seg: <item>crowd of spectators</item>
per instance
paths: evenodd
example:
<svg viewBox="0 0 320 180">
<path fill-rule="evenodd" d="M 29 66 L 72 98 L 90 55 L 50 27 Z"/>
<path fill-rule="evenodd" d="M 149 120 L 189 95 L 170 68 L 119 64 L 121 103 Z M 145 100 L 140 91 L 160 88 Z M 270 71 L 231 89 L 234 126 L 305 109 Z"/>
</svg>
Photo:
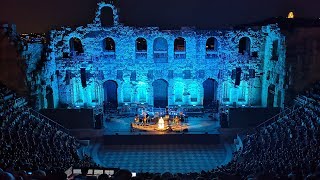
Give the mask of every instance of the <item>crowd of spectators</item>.
<svg viewBox="0 0 320 180">
<path fill-rule="evenodd" d="M 316 83 L 314 87 L 305 92 L 304 97 L 305 102 L 297 109 L 284 117 L 264 126 L 259 127 L 243 136 L 243 147 L 238 151 L 234 153 L 232 161 L 226 165 L 214 169 L 210 171 L 203 171 L 200 173 L 179 173 L 173 174 L 169 172 L 163 174 L 146 172 L 137 174 L 137 177 L 132 177 L 131 171 L 123 170 L 118 171 L 113 179 L 229 179 L 320 179 L 320 83 Z M 65 170 L 72 166 L 83 167 L 95 166 L 87 155 L 85 159 L 80 159 L 77 150 L 79 144 L 75 138 L 62 131 L 57 127 L 52 126 L 42 119 L 33 115 L 25 105 L 17 107 L 14 106 L 16 95 L 0 84 L 0 178 L 7 179 L 31 179 L 66 179 Z M 98 179 L 109 179 L 108 175 L 101 175 Z M 85 174 L 77 176 L 78 179 L 87 179 Z"/>
<path fill-rule="evenodd" d="M 148 179 L 152 178 L 165 179 L 186 179 L 275 179 L 320 179 L 320 81 L 304 93 L 303 100 L 299 107 L 284 117 L 273 122 L 267 125 L 256 128 L 251 132 L 246 134 L 242 137 L 243 143 L 243 147 L 238 151 L 234 153 L 232 161 L 225 165 L 214 169 L 208 172 L 181 174 L 172 174 L 168 173 L 163 177 L 164 174 L 155 174 L 147 173 L 139 174 L 137 179 Z"/>
<path fill-rule="evenodd" d="M 77 167 L 94 165 L 90 158 L 81 159 L 76 150 L 81 146 L 76 139 L 58 128 L 51 125 L 43 119 L 35 116 L 29 111 L 29 107 L 24 104 L 15 107 L 16 94 L 8 89 L 4 85 L 0 84 L 0 179 L 4 179 L 5 175 L 9 180 L 11 176 L 16 177 L 18 179 L 26 179 L 41 176 L 54 177 L 51 179 L 64 179 L 60 176 L 66 176 L 64 172 L 67 169 L 71 166 L 77 166 Z"/>
</svg>

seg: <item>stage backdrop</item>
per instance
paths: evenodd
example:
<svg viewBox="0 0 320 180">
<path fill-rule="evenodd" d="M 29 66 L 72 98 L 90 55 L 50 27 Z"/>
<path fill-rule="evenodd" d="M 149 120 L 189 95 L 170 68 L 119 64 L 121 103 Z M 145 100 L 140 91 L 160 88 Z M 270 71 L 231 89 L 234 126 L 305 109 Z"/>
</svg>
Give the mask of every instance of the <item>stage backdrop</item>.
<svg viewBox="0 0 320 180">
<path fill-rule="evenodd" d="M 231 108 L 229 111 L 229 124 L 230 128 L 245 128 L 254 127 L 274 116 L 280 112 L 280 108 Z"/>
<path fill-rule="evenodd" d="M 91 109 L 42 109 L 40 112 L 44 115 L 57 122 L 62 125 L 68 129 L 90 129 L 94 128 L 94 121 L 93 110 Z"/>
</svg>

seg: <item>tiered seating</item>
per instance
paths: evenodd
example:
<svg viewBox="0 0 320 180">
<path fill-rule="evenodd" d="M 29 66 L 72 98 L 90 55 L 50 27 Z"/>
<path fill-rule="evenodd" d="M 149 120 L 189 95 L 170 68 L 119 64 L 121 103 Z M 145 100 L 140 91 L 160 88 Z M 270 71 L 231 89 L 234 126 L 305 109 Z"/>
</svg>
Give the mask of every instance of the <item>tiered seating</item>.
<svg viewBox="0 0 320 180">
<path fill-rule="evenodd" d="M 79 145 L 75 138 L 58 129 L 59 128 L 49 125 L 46 121 L 31 114 L 28 107 L 24 105 L 20 107 L 15 107 L 14 105 L 16 98 L 16 94 L 5 87 L 6 86 L 1 85 L 0 92 L 0 153 L 0 169 L 16 174 L 19 170 L 32 171 L 40 169 L 49 172 L 54 172 L 58 170 L 64 171 L 71 166 L 75 166 L 80 167 L 90 165 L 91 167 L 91 160 L 81 161 L 77 153 L 77 149 Z"/>
</svg>

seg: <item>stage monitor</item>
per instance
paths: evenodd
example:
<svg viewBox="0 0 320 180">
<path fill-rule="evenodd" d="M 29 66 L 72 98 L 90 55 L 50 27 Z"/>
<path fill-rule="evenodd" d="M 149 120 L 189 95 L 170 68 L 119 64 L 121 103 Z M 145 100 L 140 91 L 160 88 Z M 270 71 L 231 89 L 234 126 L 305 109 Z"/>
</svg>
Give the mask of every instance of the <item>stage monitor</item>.
<svg viewBox="0 0 320 180">
<path fill-rule="evenodd" d="M 102 174 L 104 174 L 104 170 L 96 169 L 94 171 L 94 175 L 98 176 Z"/>
<path fill-rule="evenodd" d="M 81 174 L 81 169 L 73 169 L 72 172 L 74 174 Z"/>
<path fill-rule="evenodd" d="M 105 174 L 110 175 L 108 176 L 113 176 L 114 174 L 114 170 L 105 170 Z"/>
<path fill-rule="evenodd" d="M 94 170 L 93 169 L 89 169 L 88 172 L 89 175 L 93 175 L 94 173 L 93 174 Z"/>
<path fill-rule="evenodd" d="M 72 172 L 73 168 L 71 167 L 65 171 L 65 173 L 67 176 L 68 177 L 72 175 L 73 174 L 73 170 Z"/>
</svg>

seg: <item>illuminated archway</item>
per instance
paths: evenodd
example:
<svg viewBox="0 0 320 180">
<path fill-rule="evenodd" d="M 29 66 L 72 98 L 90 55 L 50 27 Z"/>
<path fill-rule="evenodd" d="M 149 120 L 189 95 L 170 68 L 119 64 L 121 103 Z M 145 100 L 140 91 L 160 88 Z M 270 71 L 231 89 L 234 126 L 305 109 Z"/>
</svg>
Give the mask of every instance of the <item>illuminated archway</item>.
<svg viewBox="0 0 320 180">
<path fill-rule="evenodd" d="M 251 42 L 249 37 L 242 37 L 239 41 L 239 53 L 243 54 L 248 53 L 246 54 L 250 54 Z"/>
<path fill-rule="evenodd" d="M 157 62 L 167 62 L 168 56 L 168 44 L 166 39 L 159 37 L 154 40 L 153 48 L 154 54 L 154 61 Z"/>
<path fill-rule="evenodd" d="M 114 26 L 114 16 L 113 12 L 114 13 L 112 8 L 107 6 L 106 6 L 102 8 L 101 9 L 100 16 L 101 26 L 103 27 L 107 27 Z"/>
<path fill-rule="evenodd" d="M 110 52 L 115 52 L 115 47 L 116 49 L 115 42 L 112 38 L 108 37 L 104 39 L 104 50 Z"/>
<path fill-rule="evenodd" d="M 203 106 L 206 108 L 211 108 L 215 106 L 216 105 L 217 97 L 217 90 L 218 82 L 215 80 L 210 78 L 203 82 L 204 95 L 203 100 Z"/>
<path fill-rule="evenodd" d="M 147 57 L 147 43 L 146 39 L 139 37 L 141 38 L 137 38 L 136 41 L 136 58 L 139 59 L 146 59 Z"/>
<path fill-rule="evenodd" d="M 72 37 L 69 41 L 70 51 L 71 53 L 75 53 L 79 54 L 80 53 L 84 53 L 83 46 L 81 40 L 78 38 L 73 37 L 73 39 Z"/>
<path fill-rule="evenodd" d="M 154 107 L 159 107 L 166 108 L 164 107 L 168 106 L 168 83 L 167 81 L 162 79 L 157 79 L 159 80 L 155 80 L 152 85 L 153 85 L 153 93 L 154 103 Z"/>
<path fill-rule="evenodd" d="M 117 108 L 118 106 L 118 94 L 117 92 L 118 86 L 117 82 L 112 80 L 109 80 L 103 83 L 104 93 L 104 104 L 109 108 Z"/>
<path fill-rule="evenodd" d="M 218 42 L 216 38 L 212 37 L 211 37 L 207 39 L 206 44 L 206 49 L 207 53 L 209 51 L 217 51 L 218 47 Z"/>
<path fill-rule="evenodd" d="M 143 52 L 147 51 L 147 42 L 145 38 L 140 38 L 142 37 L 136 39 L 136 51 L 139 52 Z"/>
</svg>

